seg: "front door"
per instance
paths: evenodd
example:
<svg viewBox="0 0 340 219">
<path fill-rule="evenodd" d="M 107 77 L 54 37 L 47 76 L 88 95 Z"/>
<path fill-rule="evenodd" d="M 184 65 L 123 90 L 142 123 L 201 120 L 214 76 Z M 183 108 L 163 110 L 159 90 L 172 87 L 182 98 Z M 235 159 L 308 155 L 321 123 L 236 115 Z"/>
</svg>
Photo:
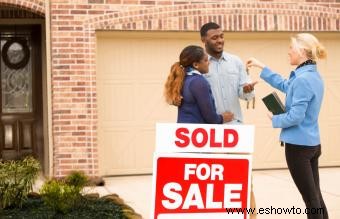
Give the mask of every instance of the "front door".
<svg viewBox="0 0 340 219">
<path fill-rule="evenodd" d="M 0 159 L 6 160 L 17 159 L 27 155 L 32 155 L 37 158 L 42 162 L 43 156 L 42 104 L 41 55 L 41 29 L 39 25 L 22 26 L 8 25 L 2 25 L 0 28 L 0 39 L 1 43 L 0 52 L 1 56 L 0 67 L 1 84 L 0 85 Z"/>
</svg>

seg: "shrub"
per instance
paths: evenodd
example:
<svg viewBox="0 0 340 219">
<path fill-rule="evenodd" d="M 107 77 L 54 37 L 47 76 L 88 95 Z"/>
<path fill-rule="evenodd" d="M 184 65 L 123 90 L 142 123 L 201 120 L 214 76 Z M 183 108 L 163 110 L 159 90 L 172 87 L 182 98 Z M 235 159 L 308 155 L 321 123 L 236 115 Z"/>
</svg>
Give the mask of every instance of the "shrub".
<svg viewBox="0 0 340 219">
<path fill-rule="evenodd" d="M 69 186 L 73 186 L 78 190 L 79 194 L 81 191 L 87 183 L 88 181 L 88 177 L 83 173 L 85 172 L 75 171 L 68 175 L 65 180 L 66 184 L 71 185 Z"/>
<path fill-rule="evenodd" d="M 11 206 L 17 207 L 21 207 L 24 201 L 27 200 L 27 195 L 32 189 L 34 182 L 37 178 L 40 168 L 40 163 L 30 155 L 22 160 L 16 160 L 0 162 L 0 209 L 2 209 Z"/>
<path fill-rule="evenodd" d="M 55 211 L 65 214 L 75 207 L 81 198 L 81 191 L 84 187 L 87 182 L 87 178 L 84 173 L 80 172 L 74 172 L 67 176 L 65 180 L 59 180 L 54 179 L 47 182 L 42 186 L 40 192 L 42 196 L 44 203 Z"/>
<path fill-rule="evenodd" d="M 65 214 L 60 212 L 57 212 L 52 209 L 44 204 L 43 200 L 40 198 L 32 199 L 34 198 L 28 198 L 28 200 L 24 203 L 22 208 L 7 208 L 0 212 L 0 218 L 3 219 L 133 219 L 133 217 L 125 217 L 120 206 L 114 204 L 106 200 L 97 199 L 89 200 L 84 197 L 76 208 L 72 209 Z"/>
<path fill-rule="evenodd" d="M 45 204 L 50 207 L 55 211 L 57 212 L 66 213 L 75 206 L 77 200 L 79 196 L 79 192 L 75 190 L 73 186 L 68 185 L 64 182 L 53 179 L 45 183 L 42 187 L 40 191 L 42 196 L 42 198 Z"/>
</svg>

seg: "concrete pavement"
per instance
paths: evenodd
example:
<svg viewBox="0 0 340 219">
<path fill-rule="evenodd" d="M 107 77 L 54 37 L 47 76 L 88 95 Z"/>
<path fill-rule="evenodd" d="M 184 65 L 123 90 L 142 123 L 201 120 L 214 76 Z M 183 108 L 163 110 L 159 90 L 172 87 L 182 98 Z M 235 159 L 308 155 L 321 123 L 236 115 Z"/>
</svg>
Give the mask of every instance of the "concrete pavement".
<svg viewBox="0 0 340 219">
<path fill-rule="evenodd" d="M 304 209 L 304 203 L 296 187 L 295 186 L 287 169 L 282 170 L 273 170 L 253 171 L 253 183 L 256 200 L 257 209 L 262 208 L 292 208 L 292 207 Z M 150 218 L 151 203 L 152 197 L 152 175 L 145 175 L 144 176 L 104 177 L 106 183 L 104 187 L 87 188 L 87 192 L 97 192 L 103 195 L 110 193 L 116 193 L 125 200 L 127 204 L 134 208 L 136 212 L 140 213 L 145 218 Z M 322 193 L 328 209 L 330 219 L 336 219 L 340 218 L 340 168 L 320 168 L 320 176 Z M 301 219 L 306 219 L 308 216 L 301 214 L 258 214 L 256 219 L 274 219 L 278 218 Z"/>
</svg>

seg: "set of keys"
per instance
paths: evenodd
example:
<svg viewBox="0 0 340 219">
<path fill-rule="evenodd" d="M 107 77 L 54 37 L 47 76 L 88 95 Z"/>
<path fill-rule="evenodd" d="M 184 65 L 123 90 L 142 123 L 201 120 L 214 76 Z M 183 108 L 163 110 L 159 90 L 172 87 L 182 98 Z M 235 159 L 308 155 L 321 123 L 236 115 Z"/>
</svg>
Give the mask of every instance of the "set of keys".
<svg viewBox="0 0 340 219">
<path fill-rule="evenodd" d="M 250 102 L 252 102 L 252 109 L 255 109 L 255 96 L 253 99 L 249 100 L 247 100 L 246 107 L 246 109 L 249 109 Z"/>
<path fill-rule="evenodd" d="M 250 105 L 250 102 L 252 102 L 252 109 L 255 109 L 255 96 L 253 99 L 249 100 L 247 100 L 246 107 L 246 109 L 249 109 Z M 248 76 L 249 76 L 249 70 L 247 67 L 246 71 Z"/>
</svg>

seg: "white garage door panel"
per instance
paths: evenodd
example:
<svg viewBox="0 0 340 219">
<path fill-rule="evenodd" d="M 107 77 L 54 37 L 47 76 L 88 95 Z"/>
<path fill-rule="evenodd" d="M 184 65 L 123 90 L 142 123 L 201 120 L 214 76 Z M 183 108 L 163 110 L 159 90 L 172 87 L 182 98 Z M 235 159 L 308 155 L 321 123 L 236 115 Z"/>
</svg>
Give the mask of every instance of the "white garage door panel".
<svg viewBox="0 0 340 219">
<path fill-rule="evenodd" d="M 102 139 L 100 142 L 104 145 L 110 146 L 106 154 L 101 154 L 101 166 L 110 166 L 110 169 L 116 170 L 121 168 L 123 169 L 127 169 L 131 168 L 131 164 L 135 164 L 135 155 L 134 157 L 135 150 L 134 145 L 131 141 L 132 130 L 124 129 L 115 129 L 105 129 L 102 134 Z M 110 173 L 109 171 L 102 172 L 102 174 L 106 175 Z M 112 167 L 112 162 L 116 165 Z"/>
<path fill-rule="evenodd" d="M 133 106 L 134 101 L 131 97 L 130 93 L 134 88 L 134 83 L 106 82 L 104 82 L 101 90 L 99 98 L 104 100 L 101 105 L 102 108 L 100 116 L 103 116 L 103 124 L 105 125 L 111 126 L 112 122 L 123 121 L 130 121 L 134 119 L 134 108 L 126 106 Z M 114 106 L 114 109 L 110 108 Z"/>
<path fill-rule="evenodd" d="M 180 32 L 97 32 L 97 79 L 98 113 L 98 142 L 100 175 L 140 174 L 152 172 L 152 159 L 155 141 L 155 135 L 154 130 L 156 122 L 176 122 L 177 108 L 165 104 L 163 96 L 163 86 L 171 65 L 177 60 L 180 52 L 186 46 L 192 44 L 201 45 L 197 32 L 186 33 Z M 319 62 L 318 67 L 324 77 L 326 86 L 324 103 L 320 117 L 320 123 L 322 136 L 323 154 L 321 158 L 321 165 L 328 166 L 340 165 L 340 154 L 337 149 L 340 144 L 340 109 L 340 93 L 338 89 L 340 85 L 340 63 L 338 59 L 340 55 L 340 34 L 324 34 L 320 36 L 329 52 L 329 58 L 325 61 Z M 256 125 L 254 163 L 254 168 L 279 168 L 286 167 L 284 153 L 284 148 L 279 145 L 279 129 L 273 129 L 267 116 L 267 111 L 260 98 L 275 90 L 259 78 L 258 71 L 252 69 L 250 73 L 253 81 L 258 79 L 259 83 L 256 87 L 256 109 L 246 109 L 246 102 L 242 102 L 242 106 L 246 123 Z M 225 33 L 225 50 L 239 55 L 243 61 L 252 56 L 256 57 L 268 64 L 274 70 L 278 70 L 287 78 L 292 68 L 289 64 L 287 55 L 290 33 L 284 33 L 242 33 Z M 279 96 L 284 100 L 284 95 L 278 92 Z"/>
<path fill-rule="evenodd" d="M 152 157 L 154 150 L 154 145 L 150 145 L 150 143 L 154 142 L 155 136 L 155 130 L 153 125 L 148 128 L 141 127 L 139 130 L 136 130 L 137 136 L 136 134 L 135 147 L 136 159 L 135 163 L 137 167 L 143 169 L 143 171 L 150 173 L 150 167 L 152 167 Z"/>
</svg>

